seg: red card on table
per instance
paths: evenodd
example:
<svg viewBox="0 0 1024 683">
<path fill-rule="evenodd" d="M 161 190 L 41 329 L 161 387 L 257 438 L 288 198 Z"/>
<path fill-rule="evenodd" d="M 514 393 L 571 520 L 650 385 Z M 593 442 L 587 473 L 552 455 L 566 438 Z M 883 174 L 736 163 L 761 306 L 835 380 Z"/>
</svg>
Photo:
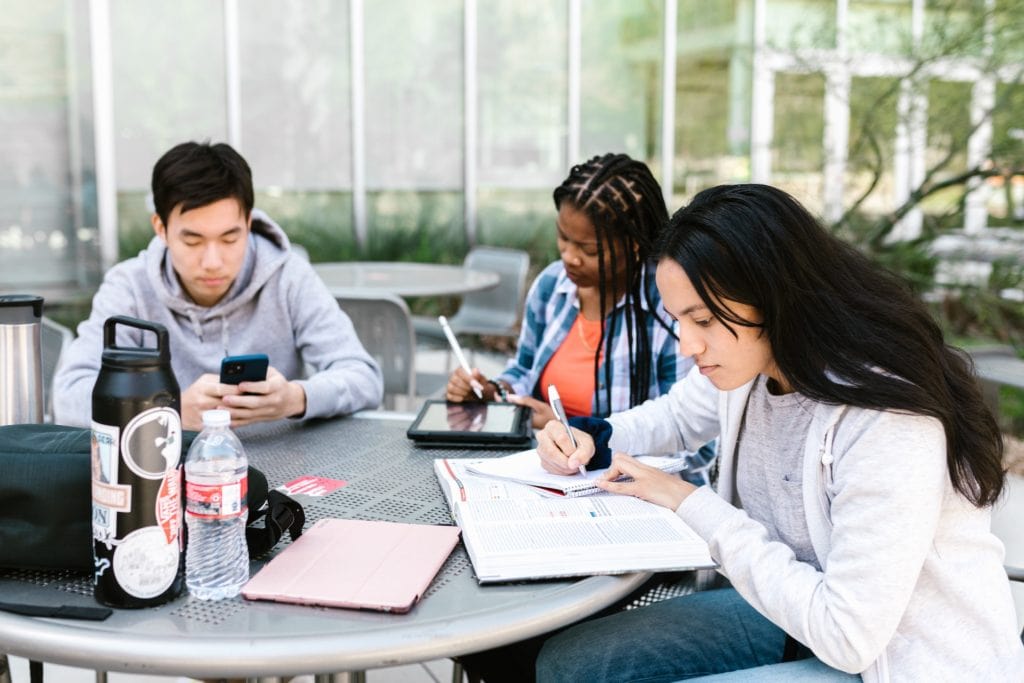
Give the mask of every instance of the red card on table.
<svg viewBox="0 0 1024 683">
<path fill-rule="evenodd" d="M 278 489 L 289 495 L 303 494 L 311 496 L 324 496 L 346 485 L 348 481 L 319 477 L 310 475 L 301 477 L 285 484 Z"/>
</svg>

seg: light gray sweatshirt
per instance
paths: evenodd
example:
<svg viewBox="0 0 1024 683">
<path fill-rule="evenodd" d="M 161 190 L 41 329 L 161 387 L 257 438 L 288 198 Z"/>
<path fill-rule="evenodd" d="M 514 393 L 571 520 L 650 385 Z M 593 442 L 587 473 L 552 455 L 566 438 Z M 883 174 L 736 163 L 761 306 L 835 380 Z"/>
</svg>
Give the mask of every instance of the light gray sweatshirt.
<svg viewBox="0 0 1024 683">
<path fill-rule="evenodd" d="M 53 382 L 55 422 L 87 427 L 91 420 L 91 395 L 101 363 L 104 320 L 113 315 L 127 315 L 162 324 L 169 330 L 172 368 L 182 392 L 205 373 L 218 373 L 223 356 L 265 352 L 273 367 L 302 386 L 306 394 L 306 418 L 335 416 L 378 406 L 382 397 L 383 386 L 379 367 L 359 342 L 350 319 L 344 314 L 308 262 L 292 253 L 286 234 L 265 213 L 254 209 L 246 256 L 238 277 L 222 300 L 208 308 L 192 302 L 180 285 L 163 242 L 155 236 L 147 249 L 111 268 L 93 299 L 90 317 L 78 326 L 78 335 L 66 352 Z M 143 345 L 143 333 L 128 327 L 118 326 L 117 345 L 135 347 Z M 313 370 L 307 379 L 302 379 L 306 364 Z M 145 344 L 155 344 L 151 334 Z"/>
<path fill-rule="evenodd" d="M 1004 546 L 990 531 L 990 509 L 977 509 L 955 490 L 948 475 L 944 431 L 937 419 L 904 413 L 817 404 L 805 447 L 802 494 L 807 524 L 821 571 L 796 560 L 788 545 L 768 539 L 767 531 L 735 505 L 736 445 L 752 382 L 738 389 L 721 393 L 695 368 L 666 395 L 608 419 L 614 428 L 609 445 L 613 450 L 635 453 L 691 450 L 717 435 L 721 460 L 717 492 L 702 486 L 682 503 L 676 513 L 709 543 L 712 555 L 738 592 L 756 609 L 814 652 L 825 664 L 850 673 L 860 673 L 865 681 L 1020 681 L 1024 676 L 1024 648 L 1016 631 L 1016 614 L 1003 566 Z"/>
</svg>

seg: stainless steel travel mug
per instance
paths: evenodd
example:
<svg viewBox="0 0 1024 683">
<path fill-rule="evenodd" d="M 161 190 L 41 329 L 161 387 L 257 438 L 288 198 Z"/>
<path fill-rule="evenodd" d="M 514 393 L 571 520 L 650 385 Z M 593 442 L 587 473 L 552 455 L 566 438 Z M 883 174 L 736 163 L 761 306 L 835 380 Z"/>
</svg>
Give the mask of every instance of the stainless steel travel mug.
<svg viewBox="0 0 1024 683">
<path fill-rule="evenodd" d="M 0 425 L 39 423 L 43 422 L 43 395 L 40 324 L 44 299 L 40 296 L 16 294 L 12 295 L 0 295 Z"/>
</svg>

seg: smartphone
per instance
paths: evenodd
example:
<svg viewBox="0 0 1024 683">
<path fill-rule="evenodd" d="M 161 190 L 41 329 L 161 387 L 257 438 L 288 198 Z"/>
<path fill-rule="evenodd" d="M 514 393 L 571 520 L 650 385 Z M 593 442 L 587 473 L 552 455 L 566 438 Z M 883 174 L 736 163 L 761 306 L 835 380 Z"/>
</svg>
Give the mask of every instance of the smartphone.
<svg viewBox="0 0 1024 683">
<path fill-rule="evenodd" d="M 220 382 L 224 384 L 237 384 L 244 382 L 265 380 L 269 364 L 269 360 L 267 354 L 251 354 L 247 355 L 229 356 L 222 359 L 220 373 Z"/>
</svg>

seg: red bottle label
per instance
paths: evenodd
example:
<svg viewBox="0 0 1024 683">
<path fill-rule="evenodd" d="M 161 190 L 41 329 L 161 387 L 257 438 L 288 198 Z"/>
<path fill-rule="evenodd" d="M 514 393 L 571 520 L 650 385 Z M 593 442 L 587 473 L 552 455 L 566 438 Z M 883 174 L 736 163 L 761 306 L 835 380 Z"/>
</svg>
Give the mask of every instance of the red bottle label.
<svg viewBox="0 0 1024 683">
<path fill-rule="evenodd" d="M 161 484 L 155 503 L 155 515 L 158 526 L 163 529 L 167 543 L 172 544 L 178 541 L 181 525 L 181 485 L 181 468 L 179 467 L 167 472 Z"/>
<path fill-rule="evenodd" d="M 243 476 L 238 482 L 227 484 L 215 484 L 209 485 L 186 481 L 186 514 L 191 517 L 207 519 L 230 519 L 238 517 L 247 512 L 246 500 L 247 490 L 247 477 Z"/>
</svg>

